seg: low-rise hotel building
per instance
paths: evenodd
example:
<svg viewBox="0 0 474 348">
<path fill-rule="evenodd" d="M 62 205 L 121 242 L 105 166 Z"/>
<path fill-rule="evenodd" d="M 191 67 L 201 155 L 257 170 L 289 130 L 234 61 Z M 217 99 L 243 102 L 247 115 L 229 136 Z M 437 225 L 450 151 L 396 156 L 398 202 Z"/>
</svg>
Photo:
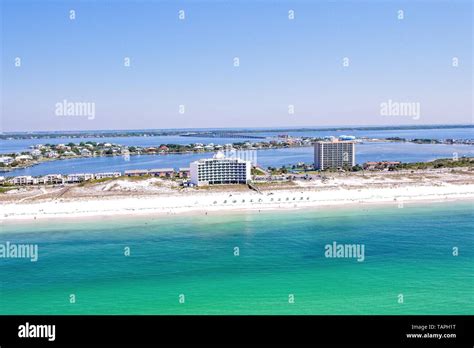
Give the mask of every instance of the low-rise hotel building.
<svg viewBox="0 0 474 348">
<path fill-rule="evenodd" d="M 139 169 L 137 170 L 125 170 L 124 175 L 130 177 L 144 176 L 149 175 L 149 174 L 148 170 L 143 170 Z"/>
<path fill-rule="evenodd" d="M 38 179 L 31 176 L 18 176 L 9 181 L 14 185 L 19 185 L 17 186 L 24 185 L 34 185 L 38 183 Z"/>
<path fill-rule="evenodd" d="M 314 144 L 314 169 L 323 170 L 330 168 L 339 168 L 355 166 L 355 141 L 346 141 L 334 139 L 330 141 L 319 141 Z"/>
<path fill-rule="evenodd" d="M 93 176 L 95 176 L 95 179 L 114 178 L 121 177 L 121 173 L 119 172 L 105 172 L 103 173 L 97 173 Z"/>
<path fill-rule="evenodd" d="M 50 184 L 62 184 L 64 183 L 64 179 L 62 175 L 60 174 L 48 174 L 39 179 L 39 183 Z"/>
<path fill-rule="evenodd" d="M 362 167 L 366 170 L 389 170 L 401 164 L 401 162 L 397 161 L 382 161 L 378 162 L 365 162 Z"/>
<path fill-rule="evenodd" d="M 179 178 L 188 178 L 190 175 L 190 168 L 179 168 L 178 173 Z"/>
<path fill-rule="evenodd" d="M 148 171 L 148 175 L 161 177 L 165 177 L 169 178 L 174 177 L 175 173 L 174 169 L 172 168 L 159 168 L 157 169 L 151 169 Z"/>
<path fill-rule="evenodd" d="M 66 181 L 68 183 L 78 183 L 94 179 L 94 174 L 88 173 L 78 173 L 80 174 L 78 174 L 76 173 L 67 175 L 65 182 Z"/>
<path fill-rule="evenodd" d="M 222 152 L 218 152 L 213 158 L 205 159 L 201 159 L 190 164 L 190 171 L 191 183 L 199 186 L 217 184 L 245 184 L 250 182 L 251 178 L 251 161 L 245 161 L 239 158 L 226 158 Z"/>
</svg>

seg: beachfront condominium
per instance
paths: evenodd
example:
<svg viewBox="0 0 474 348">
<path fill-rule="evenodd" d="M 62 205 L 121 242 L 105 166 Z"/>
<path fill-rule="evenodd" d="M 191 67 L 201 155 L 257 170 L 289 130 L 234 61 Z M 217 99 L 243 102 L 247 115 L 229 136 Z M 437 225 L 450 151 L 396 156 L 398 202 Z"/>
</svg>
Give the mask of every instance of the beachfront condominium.
<svg viewBox="0 0 474 348">
<path fill-rule="evenodd" d="M 326 141 L 319 141 L 314 144 L 314 169 L 323 170 L 330 168 L 336 168 L 351 167 L 355 165 L 355 141 L 346 141 L 337 139 Z"/>
<path fill-rule="evenodd" d="M 214 158 L 201 159 L 190 164 L 190 169 L 191 183 L 199 186 L 217 184 L 245 184 L 251 181 L 251 162 L 243 160 L 239 158 L 228 158 L 221 152 L 219 152 L 212 157 Z"/>
</svg>

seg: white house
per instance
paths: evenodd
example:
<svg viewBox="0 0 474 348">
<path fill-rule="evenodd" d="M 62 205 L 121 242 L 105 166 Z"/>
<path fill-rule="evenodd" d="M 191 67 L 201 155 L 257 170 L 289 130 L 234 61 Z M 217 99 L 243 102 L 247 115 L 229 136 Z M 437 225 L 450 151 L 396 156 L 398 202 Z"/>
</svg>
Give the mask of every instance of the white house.
<svg viewBox="0 0 474 348">
<path fill-rule="evenodd" d="M 87 157 L 90 157 L 92 154 L 90 150 L 84 148 L 83 150 L 82 148 L 80 152 L 81 156 Z"/>
<path fill-rule="evenodd" d="M 51 158 L 55 158 L 59 157 L 59 154 L 55 151 L 50 151 L 45 154 L 47 156 L 45 157 Z"/>
<path fill-rule="evenodd" d="M 20 162 L 32 160 L 33 159 L 32 156 L 28 155 L 20 155 L 15 157 L 15 160 Z"/>
<path fill-rule="evenodd" d="M 34 149 L 30 151 L 31 155 L 31 156 L 36 157 L 41 157 L 42 154 L 40 150 L 38 149 Z"/>
<path fill-rule="evenodd" d="M 15 160 L 12 157 L 8 156 L 2 156 L 4 157 L 0 157 L 0 163 L 4 164 L 5 165 L 9 165 Z"/>
</svg>

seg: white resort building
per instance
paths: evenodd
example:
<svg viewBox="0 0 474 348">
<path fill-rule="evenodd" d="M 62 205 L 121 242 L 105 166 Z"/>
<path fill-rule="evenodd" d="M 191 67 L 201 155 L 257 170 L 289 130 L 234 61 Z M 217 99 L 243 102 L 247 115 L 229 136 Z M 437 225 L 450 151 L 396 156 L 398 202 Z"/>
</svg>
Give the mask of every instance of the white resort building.
<svg viewBox="0 0 474 348">
<path fill-rule="evenodd" d="M 328 141 L 319 141 L 314 144 L 314 165 L 315 169 L 322 170 L 329 168 L 342 168 L 345 166 L 355 166 L 355 141 L 346 141 L 335 139 Z"/>
<path fill-rule="evenodd" d="M 199 186 L 217 184 L 245 184 L 251 181 L 251 161 L 245 161 L 239 158 L 226 158 L 222 152 L 217 152 L 212 158 L 206 159 L 201 159 L 190 164 L 190 169 L 191 183 Z"/>
</svg>

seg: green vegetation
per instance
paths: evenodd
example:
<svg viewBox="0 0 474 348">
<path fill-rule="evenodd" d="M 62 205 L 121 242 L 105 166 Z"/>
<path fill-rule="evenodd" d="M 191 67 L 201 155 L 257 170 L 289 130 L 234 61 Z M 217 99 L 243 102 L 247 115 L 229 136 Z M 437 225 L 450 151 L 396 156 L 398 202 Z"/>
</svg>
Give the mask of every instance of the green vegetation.
<svg viewBox="0 0 474 348">
<path fill-rule="evenodd" d="M 17 187 L 13 187 L 3 186 L 5 187 L 0 187 L 0 194 L 2 193 L 6 193 L 8 191 L 17 189 Z"/>
<path fill-rule="evenodd" d="M 360 165 L 358 164 L 354 166 L 349 169 L 350 171 L 355 172 L 362 171 L 363 169 L 364 168 Z"/>
<path fill-rule="evenodd" d="M 161 144 L 159 148 L 167 152 L 173 152 L 178 153 L 192 151 L 193 149 L 194 148 L 190 145 L 172 144 Z"/>
<path fill-rule="evenodd" d="M 33 139 L 44 138 L 42 139 L 65 137 L 73 138 L 84 137 L 94 138 L 125 137 L 147 136 L 148 137 L 170 135 L 182 135 L 184 130 L 148 130 L 140 131 L 124 130 L 122 131 L 83 131 L 62 133 L 60 132 L 45 132 L 36 134 L 28 133 L 18 133 L 0 134 L 0 139 Z M 316 127 L 294 128 L 281 128 L 259 129 L 250 130 L 248 129 L 233 129 L 225 131 L 226 135 L 238 134 L 270 132 L 273 133 L 298 132 L 321 131 L 330 131 L 337 132 L 363 130 L 407 130 L 430 129 L 463 128 L 474 128 L 473 124 L 461 124 L 459 125 L 415 125 L 393 126 L 351 126 L 326 128 Z M 194 131 L 197 135 L 204 134 L 222 133 L 222 131 L 211 132 L 207 131 Z"/>
<path fill-rule="evenodd" d="M 285 167 L 287 166 L 283 166 L 280 168 L 272 167 L 268 167 L 268 171 L 272 174 L 270 175 L 276 175 L 287 174 L 288 172 L 288 168 Z"/>
<path fill-rule="evenodd" d="M 384 139 L 391 141 L 404 142 L 407 140 L 405 138 L 397 137 L 388 137 Z"/>
<path fill-rule="evenodd" d="M 474 158 L 463 157 L 456 160 L 450 159 L 440 159 L 430 162 L 403 163 L 395 166 L 394 170 L 404 169 L 413 170 L 417 170 L 433 168 L 435 169 L 440 168 L 445 168 L 468 167 L 474 167 Z"/>
<path fill-rule="evenodd" d="M 257 167 L 252 167 L 251 171 L 251 175 L 265 175 L 266 173 L 261 169 Z"/>
<path fill-rule="evenodd" d="M 440 141 L 432 139 L 413 139 L 412 141 L 413 143 L 422 144 L 439 144 L 440 142 Z"/>
</svg>

